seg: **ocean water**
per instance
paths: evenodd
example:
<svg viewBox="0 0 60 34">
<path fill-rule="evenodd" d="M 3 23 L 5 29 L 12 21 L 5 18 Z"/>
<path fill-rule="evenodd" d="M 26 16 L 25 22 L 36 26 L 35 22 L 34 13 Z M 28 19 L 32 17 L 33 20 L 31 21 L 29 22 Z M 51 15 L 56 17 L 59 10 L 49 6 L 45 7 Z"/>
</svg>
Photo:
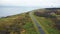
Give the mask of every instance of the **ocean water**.
<svg viewBox="0 0 60 34">
<path fill-rule="evenodd" d="M 18 14 L 30 11 L 36 9 L 38 9 L 38 7 L 19 7 L 15 6 L 17 7 L 13 6 L 1 6 L 0 9 L 0 17 L 4 17 L 12 15 Z"/>
</svg>

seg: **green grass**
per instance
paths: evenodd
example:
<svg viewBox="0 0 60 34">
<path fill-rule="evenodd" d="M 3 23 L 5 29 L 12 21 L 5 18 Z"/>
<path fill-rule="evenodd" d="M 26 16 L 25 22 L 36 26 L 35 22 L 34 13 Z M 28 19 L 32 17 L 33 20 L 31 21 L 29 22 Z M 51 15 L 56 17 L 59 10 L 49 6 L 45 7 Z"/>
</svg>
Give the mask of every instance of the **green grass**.
<svg viewBox="0 0 60 34">
<path fill-rule="evenodd" d="M 35 16 L 36 18 L 37 20 L 38 18 L 38 22 L 39 21 L 41 25 L 43 25 L 46 30 L 49 34 L 60 34 L 60 32 L 57 32 L 59 31 L 53 28 L 51 28 L 53 27 L 49 25 L 53 25 L 53 22 L 43 17 L 39 17 Z"/>
<path fill-rule="evenodd" d="M 32 23 L 27 23 L 23 26 L 24 28 L 25 29 L 26 29 L 27 34 L 36 34 L 38 33 L 34 30 L 36 29 L 32 27 L 34 27 Z"/>
</svg>

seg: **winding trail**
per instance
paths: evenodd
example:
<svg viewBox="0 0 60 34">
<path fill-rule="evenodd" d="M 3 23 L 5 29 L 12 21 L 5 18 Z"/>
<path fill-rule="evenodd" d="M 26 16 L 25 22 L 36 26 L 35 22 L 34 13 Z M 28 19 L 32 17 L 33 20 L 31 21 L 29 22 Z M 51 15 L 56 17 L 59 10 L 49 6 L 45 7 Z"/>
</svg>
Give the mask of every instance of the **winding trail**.
<svg viewBox="0 0 60 34">
<path fill-rule="evenodd" d="M 40 25 L 38 23 L 36 19 L 35 17 L 34 19 L 34 15 L 33 17 L 32 12 L 29 13 L 29 14 L 35 24 L 37 28 L 40 33 L 41 34 L 45 34 L 45 33 L 42 29 Z"/>
</svg>

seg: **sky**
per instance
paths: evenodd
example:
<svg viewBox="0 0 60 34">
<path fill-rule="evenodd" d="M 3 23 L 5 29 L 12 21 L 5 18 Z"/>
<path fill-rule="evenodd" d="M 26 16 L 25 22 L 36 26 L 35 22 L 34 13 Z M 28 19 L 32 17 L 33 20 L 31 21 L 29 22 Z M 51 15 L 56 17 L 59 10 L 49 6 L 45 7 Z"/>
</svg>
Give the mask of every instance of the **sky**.
<svg viewBox="0 0 60 34">
<path fill-rule="evenodd" d="M 35 7 L 33 6 L 38 7 L 59 7 L 60 5 L 60 0 L 0 0 L 0 5 L 3 6 L 1 5 L 6 6 L 28 6 L 31 7 L 29 6 Z"/>
</svg>

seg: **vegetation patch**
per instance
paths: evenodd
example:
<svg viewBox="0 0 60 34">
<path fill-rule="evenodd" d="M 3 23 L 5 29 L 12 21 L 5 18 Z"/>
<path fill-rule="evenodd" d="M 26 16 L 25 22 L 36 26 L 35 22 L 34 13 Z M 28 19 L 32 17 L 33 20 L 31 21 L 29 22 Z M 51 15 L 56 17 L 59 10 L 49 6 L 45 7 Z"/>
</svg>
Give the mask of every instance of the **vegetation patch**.
<svg viewBox="0 0 60 34">
<path fill-rule="evenodd" d="M 5 17 L 0 18 L 0 34 L 37 34 L 37 33 L 33 25 L 30 17 L 29 18 L 29 13 L 30 12 L 26 13 L 16 15 Z"/>
<path fill-rule="evenodd" d="M 34 12 L 34 14 L 38 20 L 39 22 L 40 20 L 40 24 L 42 24 L 44 26 L 48 33 L 53 34 L 60 34 L 60 9 L 54 8 L 50 8 L 48 9 L 44 9 L 44 11 L 38 11 Z"/>
</svg>

